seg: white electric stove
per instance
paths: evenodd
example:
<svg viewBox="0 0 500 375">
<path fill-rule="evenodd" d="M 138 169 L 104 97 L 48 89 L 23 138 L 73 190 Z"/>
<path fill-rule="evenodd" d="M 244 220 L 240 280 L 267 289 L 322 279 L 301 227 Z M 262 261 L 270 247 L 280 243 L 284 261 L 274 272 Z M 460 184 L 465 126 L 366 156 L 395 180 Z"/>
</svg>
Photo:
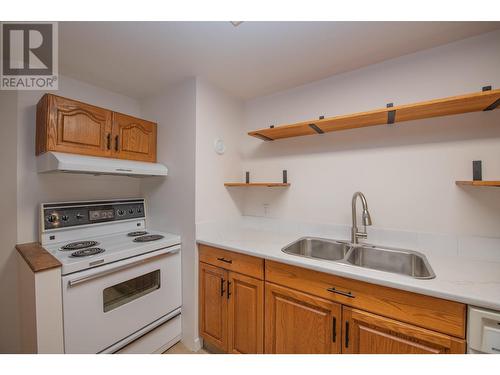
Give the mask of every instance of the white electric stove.
<svg viewBox="0 0 500 375">
<path fill-rule="evenodd" d="M 41 205 L 41 223 L 40 240 L 45 249 L 61 262 L 65 353 L 112 353 L 120 350 L 156 328 L 163 327 L 165 345 L 180 337 L 181 279 L 180 237 L 173 234 L 147 230 L 146 225 L 146 209 L 144 199 L 116 200 L 80 202 L 48 203 Z M 147 352 L 151 349 L 142 348 Z"/>
</svg>

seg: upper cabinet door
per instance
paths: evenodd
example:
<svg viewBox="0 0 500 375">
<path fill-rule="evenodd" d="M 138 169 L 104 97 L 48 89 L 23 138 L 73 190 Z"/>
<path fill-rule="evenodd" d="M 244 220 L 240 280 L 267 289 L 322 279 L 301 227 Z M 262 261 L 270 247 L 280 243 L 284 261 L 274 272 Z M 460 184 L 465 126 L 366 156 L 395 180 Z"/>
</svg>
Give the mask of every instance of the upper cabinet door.
<svg viewBox="0 0 500 375">
<path fill-rule="evenodd" d="M 341 323 L 341 305 L 333 302 L 288 288 L 265 282 L 265 354 L 321 354 L 340 353 Z"/>
<path fill-rule="evenodd" d="M 157 128 L 156 123 L 151 122 L 126 115 L 118 113 L 113 113 L 113 157 L 149 162 L 156 162 L 156 150 Z"/>
<path fill-rule="evenodd" d="M 100 156 L 111 156 L 111 130 L 112 112 L 108 110 L 58 96 L 47 94 L 40 101 L 37 108 L 37 129 L 36 148 L 37 154 L 47 151 L 55 151 Z"/>
<path fill-rule="evenodd" d="M 342 352 L 350 354 L 443 354 L 448 353 L 463 354 L 465 351 L 465 344 L 464 340 L 458 339 L 439 333 L 359 310 L 343 306 L 343 343 Z"/>
</svg>

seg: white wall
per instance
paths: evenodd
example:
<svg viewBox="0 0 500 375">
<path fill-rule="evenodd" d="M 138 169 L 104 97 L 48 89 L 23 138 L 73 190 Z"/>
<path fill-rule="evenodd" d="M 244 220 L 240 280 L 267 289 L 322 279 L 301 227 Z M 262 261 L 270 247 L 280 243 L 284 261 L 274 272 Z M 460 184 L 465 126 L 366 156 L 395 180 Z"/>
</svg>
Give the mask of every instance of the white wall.
<svg viewBox="0 0 500 375">
<path fill-rule="evenodd" d="M 17 269 L 15 248 L 17 229 L 17 164 L 16 160 L 17 154 L 17 93 L 10 91 L 0 91 L 0 151 L 2 149 L 0 167 L 0 206 L 4 215 L 0 227 L 0 298 L 1 302 L 0 313 L 0 353 L 15 353 L 19 351 L 20 347 L 17 285 Z"/>
<path fill-rule="evenodd" d="M 239 189 L 226 189 L 222 183 L 229 181 L 244 181 L 244 174 L 241 168 L 241 153 L 240 146 L 244 136 L 242 131 L 243 115 L 243 102 L 232 97 L 213 85 L 197 78 L 196 91 L 196 223 L 239 217 L 242 213 L 241 200 L 243 192 Z M 217 154 L 214 149 L 214 143 L 216 139 L 223 139 L 226 149 L 223 155 Z"/>
<path fill-rule="evenodd" d="M 242 102 L 229 96 L 218 88 L 198 78 L 189 78 L 162 94 L 156 95 L 141 102 L 142 114 L 158 120 L 158 161 L 166 164 L 170 170 L 167 178 L 145 179 L 141 181 L 142 191 L 148 202 L 149 226 L 155 229 L 181 234 L 182 240 L 182 279 L 183 311 L 182 320 L 184 344 L 192 350 L 199 349 L 198 332 L 197 293 L 198 288 L 197 267 L 198 260 L 195 239 L 195 223 L 210 220 L 227 219 L 241 216 L 241 211 L 233 196 L 228 193 L 223 185 L 223 181 L 242 179 L 239 145 L 241 144 L 241 127 L 243 112 Z M 223 138 L 226 144 L 226 151 L 224 155 L 216 154 L 213 147 L 215 138 Z"/>
<path fill-rule="evenodd" d="M 198 344 L 196 304 L 197 277 L 195 267 L 197 259 L 195 248 L 195 176 L 196 98 L 196 82 L 195 78 L 189 78 L 164 93 L 145 100 L 141 103 L 143 116 L 151 118 L 158 122 L 158 161 L 167 165 L 170 174 L 165 178 L 158 178 L 142 179 L 141 184 L 142 192 L 148 203 L 149 226 L 157 230 L 180 234 L 182 241 L 182 283 L 183 309 L 182 313 L 183 341 L 188 347 L 194 350 Z"/>
<path fill-rule="evenodd" d="M 363 191 L 367 198 L 374 225 L 378 227 L 422 231 L 491 236 L 500 236 L 500 189 L 458 188 L 453 181 L 472 178 L 471 160 L 483 160 L 483 179 L 500 179 L 500 110 L 403 123 L 391 127 L 383 126 L 268 142 L 246 136 L 242 145 L 244 170 L 249 170 L 254 180 L 281 180 L 281 169 L 288 169 L 291 187 L 287 189 L 249 189 L 242 204 L 246 215 L 264 216 L 264 204 L 269 204 L 267 216 L 343 224 L 351 223 L 351 195 L 358 190 Z M 386 103 L 402 104 L 478 91 L 488 83 L 500 89 L 500 33 L 499 31 L 406 56 L 265 97 L 257 98 L 246 103 L 245 132 L 275 124 L 284 124 L 316 118 L 321 115 L 332 116 L 384 107 Z"/>
</svg>

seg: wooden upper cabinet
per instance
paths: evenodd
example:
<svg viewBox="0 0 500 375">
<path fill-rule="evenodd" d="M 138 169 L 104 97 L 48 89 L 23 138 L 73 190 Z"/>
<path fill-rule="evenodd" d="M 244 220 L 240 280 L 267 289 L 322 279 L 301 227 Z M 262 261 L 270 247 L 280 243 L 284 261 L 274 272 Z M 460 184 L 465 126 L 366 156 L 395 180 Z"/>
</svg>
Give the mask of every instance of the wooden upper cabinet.
<svg viewBox="0 0 500 375">
<path fill-rule="evenodd" d="M 112 112 L 108 110 L 46 93 L 37 105 L 37 116 L 36 155 L 48 151 L 55 151 L 100 156 L 111 156 L 110 148 L 112 124 Z"/>
<path fill-rule="evenodd" d="M 227 271 L 220 268 L 216 267 L 200 262 L 199 267 L 199 328 L 200 334 L 204 340 L 223 351 L 227 351 L 227 300 L 225 293 L 225 288 L 228 280 Z"/>
<path fill-rule="evenodd" d="M 448 354 L 464 354 L 466 345 L 464 340 L 455 338 L 436 332 L 366 312 L 343 306 L 342 353 L 357 354 Z"/>
<path fill-rule="evenodd" d="M 156 162 L 157 125 L 155 123 L 118 113 L 113 113 L 113 146 L 114 156 L 119 158 L 136 160 L 150 162 Z"/>
<path fill-rule="evenodd" d="M 156 123 L 113 112 L 109 110 L 52 94 L 45 94 L 37 105 L 36 132 L 36 155 L 49 151 L 54 151 L 95 156 L 106 157 L 152 162 L 156 162 Z"/>
<path fill-rule="evenodd" d="M 259 354 L 263 353 L 264 339 L 264 281 L 229 271 L 229 282 L 227 290 L 228 306 L 228 335 L 229 353 L 242 354 Z"/>
<path fill-rule="evenodd" d="M 269 354 L 321 354 L 340 353 L 341 325 L 341 305 L 328 301 L 324 299 L 266 282 L 265 303 L 266 316 L 265 331 L 265 352 Z"/>
</svg>

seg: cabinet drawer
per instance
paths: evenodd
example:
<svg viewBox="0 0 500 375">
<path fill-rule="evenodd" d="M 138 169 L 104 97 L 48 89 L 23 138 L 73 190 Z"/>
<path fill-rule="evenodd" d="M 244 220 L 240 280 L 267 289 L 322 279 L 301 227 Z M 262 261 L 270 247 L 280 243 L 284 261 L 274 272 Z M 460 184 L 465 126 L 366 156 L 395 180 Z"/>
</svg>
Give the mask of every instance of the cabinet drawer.
<svg viewBox="0 0 500 375">
<path fill-rule="evenodd" d="M 271 261 L 266 261 L 265 274 L 266 281 L 286 286 L 337 302 L 346 305 L 368 311 L 404 322 L 461 338 L 465 338 L 465 321 L 466 305 L 460 303 L 368 283 Z"/>
<path fill-rule="evenodd" d="M 343 324 L 345 328 L 343 331 L 343 345 L 342 352 L 350 354 L 464 354 L 466 346 L 465 341 L 446 335 L 359 310 L 354 309 L 347 307 L 343 307 Z"/>
<path fill-rule="evenodd" d="M 262 259 L 221 249 L 205 245 L 200 244 L 198 245 L 199 251 L 199 261 L 206 263 L 232 271 L 254 277 L 262 280 L 264 276 L 264 260 Z"/>
</svg>

